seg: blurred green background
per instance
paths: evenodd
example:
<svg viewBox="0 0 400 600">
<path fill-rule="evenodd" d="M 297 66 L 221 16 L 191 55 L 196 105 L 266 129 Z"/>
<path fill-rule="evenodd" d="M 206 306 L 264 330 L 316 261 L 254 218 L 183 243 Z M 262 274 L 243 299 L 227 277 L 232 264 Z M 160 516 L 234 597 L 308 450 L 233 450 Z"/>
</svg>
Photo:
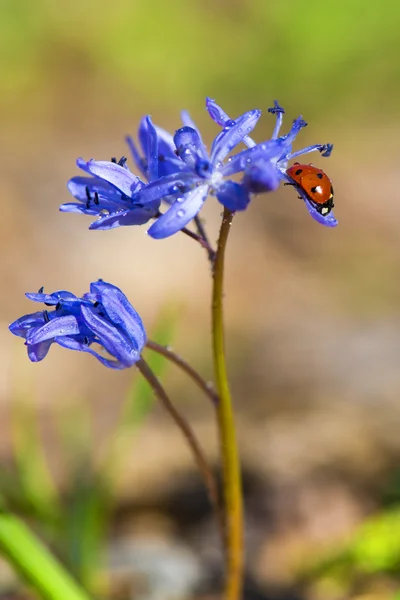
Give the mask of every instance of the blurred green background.
<svg viewBox="0 0 400 600">
<path fill-rule="evenodd" d="M 400 4 L 389 0 L 378 2 L 230 0 L 98 1 L 0 0 L 0 127 L 3 151 L 0 172 L 2 189 L 1 250 L 2 369 L 0 374 L 2 491 L 12 509 L 23 515 L 93 593 L 103 597 L 187 598 L 197 590 L 211 593 L 221 565 L 214 527 L 188 452 L 174 427 L 131 373 L 110 373 L 89 358 L 54 348 L 42 364 L 29 364 L 22 343 L 7 332 L 7 323 L 33 309 L 23 295 L 25 291 L 67 289 L 81 295 L 98 276 L 123 288 L 159 342 L 174 338 L 174 346 L 211 378 L 209 339 L 209 270 L 202 250 L 179 234 L 162 242 L 148 240 L 144 227 L 89 233 L 89 218 L 58 213 L 58 205 L 68 200 L 65 182 L 76 173 L 76 157 L 104 159 L 128 153 L 123 136 L 135 133 L 139 118 L 149 112 L 156 123 L 171 131 L 179 127 L 179 110 L 188 108 L 210 144 L 217 130 L 204 109 L 205 96 L 214 97 L 232 118 L 253 107 L 265 111 L 255 133 L 256 140 L 268 139 L 274 124 L 267 110 L 275 98 L 286 108 L 285 129 L 301 113 L 309 124 L 296 143 L 332 142 L 336 146 L 331 158 L 309 157 L 333 179 L 338 228 L 329 231 L 311 220 L 291 189 L 255 198 L 247 212 L 236 216 L 228 256 L 226 297 L 228 352 L 245 474 L 249 565 L 249 598 L 359 599 L 394 598 L 400 583 L 400 256 L 398 175 L 400 122 Z M 195 426 L 214 461 L 217 454 L 212 410 L 176 370 L 159 364 L 171 395 Z M 26 597 L 11 572 L 0 566 L 0 590 L 14 597 Z M 203 212 L 214 240 L 221 209 L 211 199 Z"/>
</svg>

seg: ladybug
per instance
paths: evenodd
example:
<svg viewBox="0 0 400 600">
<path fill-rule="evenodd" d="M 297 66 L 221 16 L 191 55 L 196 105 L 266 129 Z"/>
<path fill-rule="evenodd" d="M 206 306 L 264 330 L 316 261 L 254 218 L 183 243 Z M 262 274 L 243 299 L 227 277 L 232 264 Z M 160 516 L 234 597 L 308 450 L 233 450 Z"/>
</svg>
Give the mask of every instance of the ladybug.
<svg viewBox="0 0 400 600">
<path fill-rule="evenodd" d="M 310 164 L 306 165 L 298 163 L 294 163 L 294 165 L 287 169 L 286 173 L 293 182 L 286 185 L 293 185 L 304 193 L 309 201 L 322 216 L 326 216 L 330 213 L 334 206 L 333 200 L 334 194 L 332 183 L 328 176 L 323 171 Z"/>
</svg>

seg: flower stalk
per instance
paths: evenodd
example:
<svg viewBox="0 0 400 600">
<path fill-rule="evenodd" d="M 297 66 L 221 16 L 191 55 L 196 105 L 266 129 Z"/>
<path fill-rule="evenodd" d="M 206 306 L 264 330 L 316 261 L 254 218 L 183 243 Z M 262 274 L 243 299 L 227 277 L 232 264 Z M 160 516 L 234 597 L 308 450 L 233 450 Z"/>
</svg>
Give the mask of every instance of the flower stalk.
<svg viewBox="0 0 400 600">
<path fill-rule="evenodd" d="M 223 513 L 220 505 L 218 489 L 216 479 L 205 455 L 192 429 L 188 423 L 175 407 L 171 401 L 164 388 L 159 381 L 144 359 L 140 358 L 136 365 L 141 374 L 147 381 L 156 395 L 173 419 L 183 434 L 191 450 L 199 471 L 203 478 L 210 502 L 213 508 L 219 528 L 222 544 L 225 538 Z"/>
<path fill-rule="evenodd" d="M 214 266 L 212 300 L 212 320 L 213 354 L 215 375 L 219 400 L 217 411 L 221 449 L 224 502 L 225 506 L 226 546 L 226 600 L 240 600 L 243 582 L 243 517 L 241 475 L 231 397 L 228 381 L 224 343 L 223 300 L 223 284 L 225 251 L 228 237 L 234 213 L 225 208 L 221 225 Z"/>
</svg>

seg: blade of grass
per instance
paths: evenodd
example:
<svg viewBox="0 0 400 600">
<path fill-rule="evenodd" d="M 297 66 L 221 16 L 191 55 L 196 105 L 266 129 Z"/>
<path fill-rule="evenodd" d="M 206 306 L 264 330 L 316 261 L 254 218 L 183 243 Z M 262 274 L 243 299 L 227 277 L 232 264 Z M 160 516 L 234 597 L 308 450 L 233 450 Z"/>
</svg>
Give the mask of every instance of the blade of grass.
<svg viewBox="0 0 400 600">
<path fill-rule="evenodd" d="M 0 551 L 4 557 L 36 592 L 42 598 L 46 600 L 89 600 L 89 596 L 78 585 L 51 554 L 43 544 L 34 535 L 22 521 L 10 513 L 1 505 L 0 510 Z"/>
</svg>

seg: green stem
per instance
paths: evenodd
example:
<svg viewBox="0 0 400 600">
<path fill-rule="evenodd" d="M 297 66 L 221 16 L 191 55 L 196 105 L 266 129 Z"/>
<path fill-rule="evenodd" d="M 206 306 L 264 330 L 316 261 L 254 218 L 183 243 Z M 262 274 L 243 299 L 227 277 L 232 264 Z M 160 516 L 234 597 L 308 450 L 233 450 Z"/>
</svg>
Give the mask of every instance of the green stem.
<svg viewBox="0 0 400 600">
<path fill-rule="evenodd" d="M 242 592 L 243 578 L 243 517 L 241 475 L 231 397 L 229 387 L 226 366 L 224 343 L 223 308 L 223 285 L 225 249 L 233 216 L 231 212 L 225 208 L 221 225 L 214 267 L 212 301 L 212 322 L 213 352 L 215 375 L 219 397 L 217 408 L 221 451 L 226 522 L 226 600 L 239 600 Z"/>
<path fill-rule="evenodd" d="M 38 595 L 47 600 L 90 600 L 86 594 L 41 543 L 19 519 L 6 511 L 1 506 L 0 511 L 0 551 L 8 562 L 15 568 L 34 589 Z"/>
</svg>

